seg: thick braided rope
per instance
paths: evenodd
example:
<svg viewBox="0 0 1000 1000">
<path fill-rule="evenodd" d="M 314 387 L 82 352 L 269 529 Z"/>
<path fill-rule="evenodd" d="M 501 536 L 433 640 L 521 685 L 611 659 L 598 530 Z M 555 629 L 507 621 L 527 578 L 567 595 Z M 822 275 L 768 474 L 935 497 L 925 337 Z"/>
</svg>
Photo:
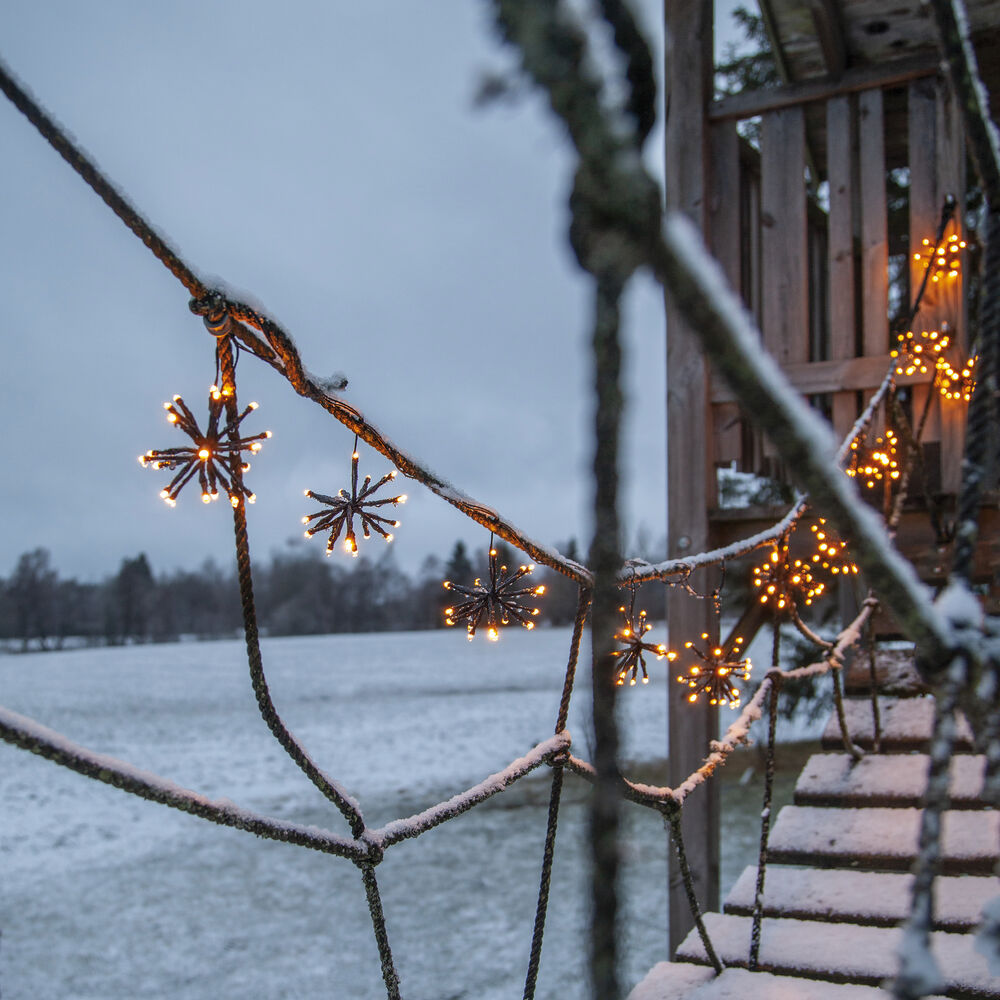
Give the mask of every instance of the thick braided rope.
<svg viewBox="0 0 1000 1000">
<path fill-rule="evenodd" d="M 523 994 L 523 1000 L 533 1000 L 540 963 L 545 924 L 550 891 L 551 875 L 557 831 L 560 803 L 564 774 L 564 765 L 560 763 L 553 763 L 553 769 L 541 874 L 534 921 L 530 953 Z"/>
<path fill-rule="evenodd" d="M 69 165 L 110 208 L 115 214 L 171 272 L 193 296 L 202 297 L 207 289 L 195 273 L 115 187 L 108 179 L 15 79 L 5 65 L 0 61 L 0 89 Z"/>
<path fill-rule="evenodd" d="M 677 856 L 678 864 L 690 910 L 708 959 L 718 975 L 725 969 L 716 952 L 704 922 L 700 905 L 695 891 L 693 878 L 688 861 L 682 832 L 681 819 L 682 807 L 677 803 L 671 801 L 663 811 L 671 834 L 672 840 Z"/>
<path fill-rule="evenodd" d="M 387 1000 L 400 1000 L 400 991 L 399 978 L 395 968 L 387 932 L 379 889 L 373 864 L 367 863 L 360 866 L 375 938 L 378 948 L 383 978 L 387 992 Z"/>
<path fill-rule="evenodd" d="M 273 704 L 267 683 L 260 649 L 245 510 L 245 503 L 242 499 L 233 506 L 234 529 L 238 571 L 247 655 L 252 685 L 261 715 L 273 735 L 286 752 L 327 799 L 334 803 L 347 820 L 355 838 L 360 838 L 366 829 L 358 805 L 315 765 L 305 750 L 285 727 Z M 227 415 L 234 422 L 238 416 L 232 348 L 228 337 L 222 337 L 216 342 L 223 389 L 233 390 L 226 397 Z M 242 483 L 242 470 L 238 459 L 232 463 L 231 472 L 237 494 Z"/>
<path fill-rule="evenodd" d="M 550 891 L 551 875 L 558 824 L 559 810 L 564 774 L 564 769 L 568 754 L 564 753 L 550 760 L 553 770 L 541 872 L 528 966 L 523 996 L 524 1000 L 533 1000 L 541 955 Z M 555 729 L 557 735 L 565 730 L 573 688 L 583 630 L 590 607 L 590 590 L 580 586 L 578 594 L 578 604 L 562 696 L 560 702 Z"/>
<path fill-rule="evenodd" d="M 1000 205 L 991 205 L 987 225 L 987 240 L 984 267 L 984 283 L 981 316 L 977 383 L 968 411 L 967 439 L 963 461 L 963 481 L 957 509 L 953 574 L 966 580 L 971 578 L 974 553 L 979 533 L 978 514 L 980 502 L 998 458 L 997 399 L 999 386 L 998 355 L 1000 351 Z"/>
<path fill-rule="evenodd" d="M 764 910 L 764 894 L 775 770 L 776 732 L 778 709 L 778 700 L 783 679 L 781 673 L 772 673 L 768 704 L 769 719 L 767 753 L 765 767 L 765 782 L 761 821 L 757 872 L 748 963 L 748 969 L 755 972 L 758 968 L 762 925 Z"/>
</svg>

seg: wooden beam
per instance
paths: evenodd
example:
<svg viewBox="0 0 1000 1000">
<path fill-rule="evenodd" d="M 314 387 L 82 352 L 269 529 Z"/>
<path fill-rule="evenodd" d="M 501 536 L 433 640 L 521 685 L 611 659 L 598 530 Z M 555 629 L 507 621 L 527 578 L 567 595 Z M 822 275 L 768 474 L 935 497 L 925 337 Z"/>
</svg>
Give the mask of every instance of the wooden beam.
<svg viewBox="0 0 1000 1000">
<path fill-rule="evenodd" d="M 827 72 L 831 78 L 836 79 L 840 77 L 847 67 L 847 48 L 837 8 L 831 0 L 808 0 L 816 32 L 816 36 Z"/>
<path fill-rule="evenodd" d="M 706 112 L 713 90 L 713 5 L 699 0 L 673 0 L 665 6 L 666 48 L 666 91 L 665 183 L 668 208 L 684 211 L 706 237 L 710 236 L 709 199 L 712 191 L 710 138 Z M 714 469 L 706 363 L 699 342 L 667 295 L 667 384 L 668 550 L 672 557 L 690 555 L 708 548 L 708 510 L 714 490 Z M 710 781 L 688 799 L 683 810 L 682 829 L 701 907 L 717 909 L 719 893 L 719 783 Z M 689 705 L 679 684 L 668 684 L 668 781 L 678 784 L 700 765 L 711 739 L 717 738 L 717 717 L 707 704 Z M 677 645 L 708 630 L 708 602 L 696 600 L 681 592 L 672 592 L 667 604 L 670 643 Z M 669 934 L 671 952 L 678 946 L 694 924 L 673 855 L 670 851 Z"/>
<path fill-rule="evenodd" d="M 892 359 L 887 353 L 882 355 L 816 362 L 782 365 L 782 370 L 796 390 L 805 395 L 818 395 L 841 391 L 872 391 L 880 385 Z M 735 397 L 720 377 L 714 375 L 711 385 L 711 401 L 713 405 L 735 402 Z M 897 385 L 919 385 L 931 382 L 933 373 L 908 375 L 898 374 L 896 378 Z"/>
<path fill-rule="evenodd" d="M 709 118 L 713 123 L 731 119 L 743 119 L 802 104 L 828 100 L 833 97 L 870 89 L 897 86 L 918 79 L 936 75 L 939 71 L 939 63 L 935 54 L 930 53 L 873 65 L 846 70 L 840 78 L 825 76 L 766 90 L 745 92 L 718 100 L 709 107 Z"/>
</svg>

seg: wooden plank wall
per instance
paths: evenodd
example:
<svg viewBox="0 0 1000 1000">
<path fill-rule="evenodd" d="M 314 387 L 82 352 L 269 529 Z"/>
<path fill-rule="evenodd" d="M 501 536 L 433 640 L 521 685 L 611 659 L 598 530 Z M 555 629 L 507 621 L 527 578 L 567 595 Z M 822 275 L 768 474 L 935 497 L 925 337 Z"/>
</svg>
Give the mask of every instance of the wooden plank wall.
<svg viewBox="0 0 1000 1000">
<path fill-rule="evenodd" d="M 767 349 L 787 370 L 801 390 L 829 396 L 823 401 L 838 435 L 846 436 L 866 397 L 882 379 L 891 349 L 887 175 L 884 94 L 876 88 L 830 98 L 826 103 L 826 172 L 830 178 L 828 216 L 820 231 L 805 187 L 806 137 L 803 107 L 787 107 L 761 115 L 761 151 L 757 160 L 738 139 L 734 121 L 721 120 L 712 125 L 711 241 L 715 252 L 732 284 L 741 289 L 748 307 L 758 320 Z M 927 77 L 909 84 L 910 244 L 934 233 L 945 192 L 962 198 L 964 158 L 960 128 L 945 83 Z M 726 390 L 714 387 L 712 408 L 714 461 L 717 466 L 735 462 L 740 470 L 773 476 L 782 474 L 772 448 L 750 429 Z M 963 404 L 935 404 L 925 437 L 931 456 L 944 455 L 943 480 L 934 469 L 932 483 L 951 493 L 958 489 L 965 416 Z M 959 281 L 928 295 L 920 323 L 931 330 L 946 319 L 964 335 L 963 298 Z M 919 411 L 930 387 L 914 384 L 915 412 Z M 911 253 L 912 286 L 916 289 L 920 277 Z M 837 383 L 838 374 L 850 375 L 851 385 Z M 883 431 L 881 417 L 873 433 Z"/>
<path fill-rule="evenodd" d="M 919 248 L 924 238 L 934 239 L 945 195 L 954 194 L 960 207 L 964 200 L 964 147 L 957 114 L 946 85 L 941 81 L 927 79 L 912 83 L 908 90 L 908 152 L 910 163 L 910 246 Z M 956 401 L 946 401 L 937 396 L 932 402 L 925 441 L 940 442 L 940 469 L 929 472 L 930 484 L 947 493 L 957 493 L 960 484 L 961 458 L 964 443 L 965 405 Z M 914 331 L 939 329 L 947 322 L 956 346 L 951 356 L 953 362 L 965 359 L 967 331 L 963 307 L 962 284 L 960 279 L 952 281 L 944 280 L 929 285 Z M 931 387 L 921 386 L 914 389 L 914 415 L 921 413 Z M 916 289 L 922 277 L 923 265 L 910 254 L 911 287 Z M 961 206 L 948 233 L 962 234 Z"/>
</svg>

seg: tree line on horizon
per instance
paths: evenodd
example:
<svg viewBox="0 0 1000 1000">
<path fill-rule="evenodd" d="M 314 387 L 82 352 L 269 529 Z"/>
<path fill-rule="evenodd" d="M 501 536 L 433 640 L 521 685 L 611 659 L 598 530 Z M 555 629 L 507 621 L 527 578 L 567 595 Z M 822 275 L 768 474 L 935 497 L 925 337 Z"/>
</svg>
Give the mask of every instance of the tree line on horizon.
<svg viewBox="0 0 1000 1000">
<path fill-rule="evenodd" d="M 61 649 L 69 645 L 111 646 L 137 643 L 177 641 L 183 637 L 210 639 L 242 634 L 242 615 L 235 566 L 225 569 L 209 558 L 198 569 L 156 574 L 145 554 L 123 558 L 117 572 L 96 583 L 60 577 L 47 548 L 38 548 L 22 554 L 9 578 L 0 578 L 0 642 L 9 649 L 20 651 Z M 444 579 L 469 585 L 475 577 L 488 577 L 488 551 L 470 552 L 462 541 L 456 542 L 447 561 L 430 554 L 412 577 L 397 566 L 391 547 L 375 559 L 363 554 L 345 563 L 292 544 L 254 567 L 255 596 L 259 627 L 268 636 L 435 629 L 445 627 L 444 608 L 455 600 L 442 586 Z M 566 625 L 575 619 L 577 596 L 574 582 L 540 565 L 530 579 L 546 586 L 545 596 L 538 598 L 539 624 Z M 525 561 L 524 555 L 498 542 L 499 560 L 513 568 Z M 574 539 L 559 547 L 569 558 L 580 559 Z"/>
</svg>

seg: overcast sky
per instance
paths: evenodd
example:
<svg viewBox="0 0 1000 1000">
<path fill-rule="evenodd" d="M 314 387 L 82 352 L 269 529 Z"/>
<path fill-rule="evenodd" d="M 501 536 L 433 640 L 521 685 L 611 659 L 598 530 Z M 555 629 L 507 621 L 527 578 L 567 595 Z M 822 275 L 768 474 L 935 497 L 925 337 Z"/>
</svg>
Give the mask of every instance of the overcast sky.
<svg viewBox="0 0 1000 1000">
<path fill-rule="evenodd" d="M 510 66 L 492 31 L 485 0 L 406 2 L 176 0 L 166 3 L 9 0 L 0 6 L 0 57 L 202 275 L 217 275 L 259 301 L 295 338 L 307 367 L 319 375 L 343 370 L 351 381 L 344 397 L 404 450 L 544 544 L 588 540 L 590 422 L 588 282 L 576 269 L 565 238 L 571 158 L 558 128 L 537 96 L 476 110 L 472 100 L 483 72 Z M 0 117 L 5 179 L 0 194 L 0 306 L 4 352 L 1 373 L 0 575 L 8 575 L 21 551 L 45 545 L 61 573 L 92 580 L 114 570 L 122 557 L 145 551 L 157 571 L 232 559 L 231 517 L 223 503 L 205 507 L 190 487 L 171 511 L 157 496 L 169 477 L 137 465 L 139 452 L 183 444 L 182 434 L 165 421 L 162 402 L 179 392 L 201 417 L 214 371 L 213 340 L 187 308 L 188 295 L 4 99 Z M 247 478 L 259 499 L 250 510 L 251 548 L 262 557 L 300 537 L 305 487 L 330 494 L 349 483 L 351 434 L 267 367 L 245 355 L 238 369 L 241 400 L 261 403 L 243 429 L 273 431 Z M 664 324 L 660 295 L 646 278 L 635 283 L 626 304 L 627 393 L 623 510 L 629 555 L 641 528 L 653 543 L 665 533 Z M 410 571 L 430 552 L 447 554 L 457 538 L 482 547 L 489 535 L 419 485 L 407 482 L 395 556 Z M 660 4 L 645 0 L 640 10 L 661 53 Z M 388 461 L 361 445 L 361 474 L 388 472 Z M 663 146 L 660 132 L 649 142 L 651 162 Z"/>
</svg>

